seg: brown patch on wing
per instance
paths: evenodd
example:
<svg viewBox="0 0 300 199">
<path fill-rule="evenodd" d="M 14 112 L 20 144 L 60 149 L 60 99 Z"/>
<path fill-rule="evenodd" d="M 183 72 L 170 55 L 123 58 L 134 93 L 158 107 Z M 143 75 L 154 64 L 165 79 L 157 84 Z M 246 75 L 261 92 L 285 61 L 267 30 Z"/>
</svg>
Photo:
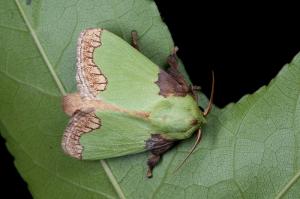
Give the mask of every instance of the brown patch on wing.
<svg viewBox="0 0 300 199">
<path fill-rule="evenodd" d="M 146 142 L 145 148 L 151 152 L 151 153 L 148 159 L 147 164 L 148 166 L 147 177 L 150 178 L 152 177 L 152 171 L 154 167 L 158 164 L 161 157 L 161 156 L 174 146 L 176 144 L 176 140 L 170 140 L 165 138 L 160 134 L 152 134 L 151 136 Z"/>
<path fill-rule="evenodd" d="M 160 90 L 159 94 L 165 97 L 172 96 L 185 96 L 191 92 L 191 90 L 184 78 L 177 69 L 176 69 L 172 67 L 170 68 L 169 68 L 168 72 L 161 70 L 160 71 L 158 75 L 158 79 L 155 83 L 159 86 Z"/>
<path fill-rule="evenodd" d="M 152 154 L 156 155 L 160 155 L 164 153 L 170 149 L 176 142 L 176 140 L 170 140 L 163 137 L 162 135 L 158 134 L 153 134 L 150 136 L 152 137 L 147 140 L 146 139 L 146 144 L 145 148 L 150 151 L 151 151 Z"/>
<path fill-rule="evenodd" d="M 185 96 L 188 94 L 194 95 L 193 94 L 191 87 L 186 81 L 183 75 L 178 71 L 179 65 L 177 59 L 176 53 L 178 49 L 176 46 L 173 50 L 172 54 L 168 57 L 167 61 L 170 66 L 167 71 L 160 70 L 159 74 L 158 75 L 158 79 L 155 83 L 159 86 L 160 90 L 159 94 L 165 97 L 172 96 Z"/>
<path fill-rule="evenodd" d="M 77 53 L 77 75 L 76 73 L 77 86 L 81 96 L 88 99 L 94 99 L 98 93 L 106 89 L 107 83 L 107 79 L 98 66 L 94 63 L 93 59 L 94 50 L 101 46 L 101 34 L 103 30 L 98 28 L 99 29 L 86 29 L 85 31 L 81 32 L 80 36 L 78 40 Z"/>
<path fill-rule="evenodd" d="M 100 128 L 101 124 L 101 120 L 95 115 L 94 110 L 95 109 L 88 109 L 84 111 L 77 110 L 74 114 L 69 122 L 67 127 L 64 133 L 62 142 L 61 144 L 63 149 L 65 153 L 73 157 L 80 159 L 82 159 L 82 156 L 83 146 L 81 146 L 79 141 L 82 134 L 84 134 L 96 129 Z"/>
</svg>

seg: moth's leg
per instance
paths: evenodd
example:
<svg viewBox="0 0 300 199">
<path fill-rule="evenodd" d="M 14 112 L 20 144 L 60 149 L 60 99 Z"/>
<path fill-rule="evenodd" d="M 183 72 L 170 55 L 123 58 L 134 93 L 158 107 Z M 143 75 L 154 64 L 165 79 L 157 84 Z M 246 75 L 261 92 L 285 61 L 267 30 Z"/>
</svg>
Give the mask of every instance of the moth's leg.
<svg viewBox="0 0 300 199">
<path fill-rule="evenodd" d="M 146 174 L 148 178 L 151 178 L 152 177 L 152 173 L 153 169 L 158 163 L 161 157 L 160 155 L 156 155 L 151 153 L 148 158 L 147 165 L 148 165 L 148 169 L 147 174 Z"/>
<path fill-rule="evenodd" d="M 168 57 L 167 61 L 171 68 L 173 68 L 177 69 L 179 66 L 177 59 L 177 55 L 176 54 L 178 50 L 179 50 L 177 46 L 176 45 L 173 49 L 172 54 L 168 56 Z"/>
<path fill-rule="evenodd" d="M 201 88 L 200 86 L 192 85 L 190 85 L 190 90 L 193 96 L 196 101 L 197 103 L 198 101 L 198 92 L 200 92 Z"/>
<path fill-rule="evenodd" d="M 146 142 L 146 149 L 148 149 L 151 153 L 149 157 L 148 158 L 147 164 L 148 166 L 147 177 L 150 178 L 152 177 L 152 171 L 159 162 L 160 159 L 162 155 L 168 151 L 174 145 L 176 141 L 174 140 L 169 140 L 163 137 L 162 135 L 158 134 L 152 134 L 150 140 L 149 138 Z"/>
<path fill-rule="evenodd" d="M 139 51 L 139 48 L 137 40 L 138 40 L 138 35 L 136 31 L 132 31 L 131 34 L 132 40 L 132 44 L 131 45 L 136 49 Z"/>
<path fill-rule="evenodd" d="M 196 92 L 201 90 L 201 86 L 193 85 L 191 85 L 191 90 L 195 91 Z"/>
</svg>

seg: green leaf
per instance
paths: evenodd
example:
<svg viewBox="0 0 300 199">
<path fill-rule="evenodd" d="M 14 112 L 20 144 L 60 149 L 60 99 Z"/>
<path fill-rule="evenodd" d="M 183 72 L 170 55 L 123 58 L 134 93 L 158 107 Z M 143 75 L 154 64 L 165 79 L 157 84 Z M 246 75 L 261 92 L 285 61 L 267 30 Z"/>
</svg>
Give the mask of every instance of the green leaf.
<svg viewBox="0 0 300 199">
<path fill-rule="evenodd" d="M 167 28 L 162 22 L 154 2 L 150 0 L 68 1 L 57 1 L 36 0 L 27 5 L 24 1 L 1 0 L 0 5 L 0 126 L 1 135 L 7 140 L 7 147 L 14 156 L 16 167 L 28 184 L 34 198 L 179 198 L 298 198 L 300 194 L 300 156 L 300 97 L 300 53 L 289 65 L 285 66 L 268 87 L 263 87 L 254 94 L 244 97 L 236 104 L 231 104 L 221 110 L 214 108 L 203 131 L 202 143 L 183 167 L 174 174 L 173 171 L 186 155 L 194 140 L 190 139 L 166 154 L 160 164 L 154 171 L 154 177 L 150 179 L 145 178 L 147 153 L 100 161 L 78 161 L 64 155 L 60 146 L 61 137 L 68 120 L 60 108 L 61 94 L 75 91 L 75 68 L 76 42 L 79 32 L 88 27 L 101 27 L 106 28 L 129 41 L 131 29 L 137 30 L 140 37 L 139 41 L 142 52 L 162 67 L 173 46 L 172 40 Z"/>
</svg>

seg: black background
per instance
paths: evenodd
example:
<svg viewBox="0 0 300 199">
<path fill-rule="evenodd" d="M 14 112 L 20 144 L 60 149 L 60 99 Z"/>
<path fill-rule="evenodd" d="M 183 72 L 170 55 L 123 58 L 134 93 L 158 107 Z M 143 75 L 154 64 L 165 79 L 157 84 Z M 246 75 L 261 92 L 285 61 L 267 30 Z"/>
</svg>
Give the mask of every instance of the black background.
<svg viewBox="0 0 300 199">
<path fill-rule="evenodd" d="M 161 13 L 171 32 L 175 43 L 179 48 L 178 56 L 182 59 L 188 73 L 192 80 L 193 84 L 201 86 L 205 94 L 209 97 L 211 82 L 211 71 L 214 70 L 216 78 L 216 85 L 214 102 L 217 106 L 222 107 L 231 102 L 237 102 L 243 95 L 254 92 L 263 85 L 268 84 L 273 77 L 275 77 L 284 64 L 288 63 L 300 50 L 300 45 L 299 41 L 300 35 L 299 27 L 300 21 L 299 12 L 293 11 L 294 5 L 278 5 L 246 4 L 217 4 L 207 5 L 199 4 L 199 1 L 187 1 L 187 3 L 167 3 L 171 1 L 156 1 Z"/>
<path fill-rule="evenodd" d="M 258 4 L 227 4 L 218 4 L 215 2 L 210 5 L 199 4 L 199 1 L 180 1 L 180 4 L 175 1 L 156 1 L 156 2 L 163 18 L 167 24 L 173 37 L 175 44 L 180 48 L 178 55 L 184 62 L 186 69 L 192 80 L 193 84 L 201 86 L 204 93 L 209 95 L 211 83 L 211 70 L 215 71 L 216 82 L 215 97 L 214 101 L 217 106 L 222 107 L 231 102 L 237 102 L 243 95 L 254 92 L 263 85 L 268 84 L 273 77 L 277 74 L 284 64 L 289 62 L 296 53 L 300 51 L 300 45 L 299 41 L 300 35 L 298 28 L 300 22 L 296 5 L 275 5 L 274 3 L 266 5 Z M 27 189 L 26 185 L 15 169 L 12 156 L 8 153 L 4 145 L 4 140 L 0 137 L 0 165 L 1 195 L 9 194 L 11 198 L 22 195 L 22 198 L 31 198 L 30 194 Z"/>
</svg>

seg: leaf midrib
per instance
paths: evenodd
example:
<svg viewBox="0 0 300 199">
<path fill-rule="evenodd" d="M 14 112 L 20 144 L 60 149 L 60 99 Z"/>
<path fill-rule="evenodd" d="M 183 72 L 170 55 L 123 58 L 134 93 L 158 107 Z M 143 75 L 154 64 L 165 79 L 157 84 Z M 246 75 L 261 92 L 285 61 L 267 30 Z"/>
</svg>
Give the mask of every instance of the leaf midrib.
<svg viewBox="0 0 300 199">
<path fill-rule="evenodd" d="M 66 92 L 64 87 L 61 81 L 55 71 L 54 68 L 48 58 L 39 40 L 37 35 L 31 25 L 19 1 L 20 0 L 15 0 L 16 6 L 17 6 L 20 13 L 20 14 L 25 22 L 26 25 L 29 30 L 32 37 L 38 49 L 42 56 L 42 57 L 46 64 L 49 71 L 57 86 L 59 90 L 62 95 L 66 95 L 67 92 Z M 125 196 L 113 173 L 107 164 L 105 160 L 101 160 L 101 164 L 107 176 L 111 182 L 114 188 L 118 195 L 121 199 L 125 199 Z M 103 164 L 107 166 L 104 168 Z M 35 162 L 37 165 L 36 161 Z"/>
<path fill-rule="evenodd" d="M 22 8 L 20 2 L 19 4 L 19 0 L 15 0 L 15 2 L 23 19 L 24 19 L 26 25 L 29 30 L 32 37 L 34 41 L 46 64 L 49 71 L 62 95 L 66 95 L 66 92 L 64 88 L 62 83 L 56 73 L 45 52 L 39 40 L 37 35 L 31 25 L 28 19 L 25 14 L 24 10 Z"/>
</svg>

